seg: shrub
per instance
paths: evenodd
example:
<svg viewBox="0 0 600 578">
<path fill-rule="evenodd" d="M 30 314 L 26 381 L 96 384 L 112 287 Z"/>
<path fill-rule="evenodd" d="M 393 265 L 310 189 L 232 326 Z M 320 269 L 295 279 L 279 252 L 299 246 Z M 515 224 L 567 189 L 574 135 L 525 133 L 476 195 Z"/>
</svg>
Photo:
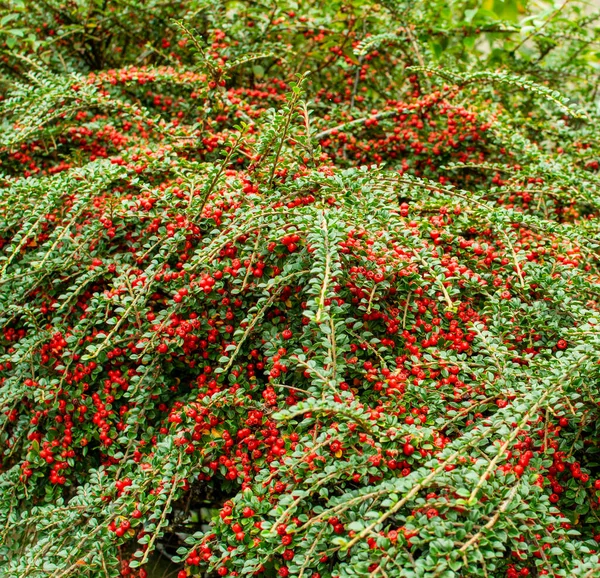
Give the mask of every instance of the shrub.
<svg viewBox="0 0 600 578">
<path fill-rule="evenodd" d="M 179 577 L 204 575 L 306 577 L 597 576 L 598 568 L 600 322 L 598 167 L 595 49 L 597 16 L 573 3 L 538 12 L 526 3 L 422 2 L 277 2 L 35 2 L 5 1 L 0 202 L 0 511 L 2 576 L 147 576 L 155 550 L 172 559 Z"/>
</svg>

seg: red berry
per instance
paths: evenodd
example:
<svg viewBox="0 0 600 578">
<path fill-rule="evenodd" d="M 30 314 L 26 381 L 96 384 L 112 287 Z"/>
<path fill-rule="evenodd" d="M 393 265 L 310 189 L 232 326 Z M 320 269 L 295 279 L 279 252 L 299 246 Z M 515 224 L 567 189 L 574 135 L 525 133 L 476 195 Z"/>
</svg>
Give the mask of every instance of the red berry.
<svg viewBox="0 0 600 578">
<path fill-rule="evenodd" d="M 411 444 L 409 443 L 405 443 L 403 447 L 403 453 L 407 456 L 411 456 L 415 451 L 415 447 Z"/>
</svg>

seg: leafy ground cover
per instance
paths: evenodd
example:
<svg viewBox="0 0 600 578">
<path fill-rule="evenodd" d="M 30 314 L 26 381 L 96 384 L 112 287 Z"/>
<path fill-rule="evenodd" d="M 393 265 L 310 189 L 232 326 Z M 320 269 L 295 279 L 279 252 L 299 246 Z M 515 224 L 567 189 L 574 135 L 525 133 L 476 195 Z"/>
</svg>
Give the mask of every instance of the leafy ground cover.
<svg viewBox="0 0 600 578">
<path fill-rule="evenodd" d="M 169 558 L 177 576 L 356 577 L 452 577 L 599 576 L 600 398 L 598 55 L 598 16 L 586 4 L 502 1 L 354 2 L 90 0 L 9 0 L 1 3 L 0 276 L 0 575 L 24 577 L 113 576 L 147 577 L 153 556 Z"/>
</svg>

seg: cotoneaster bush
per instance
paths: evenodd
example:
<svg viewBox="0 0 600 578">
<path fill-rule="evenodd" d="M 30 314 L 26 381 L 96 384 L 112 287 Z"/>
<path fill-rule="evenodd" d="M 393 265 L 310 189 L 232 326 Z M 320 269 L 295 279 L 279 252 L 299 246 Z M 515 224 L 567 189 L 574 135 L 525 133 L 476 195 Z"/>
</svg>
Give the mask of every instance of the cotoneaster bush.
<svg viewBox="0 0 600 578">
<path fill-rule="evenodd" d="M 600 568 L 600 415 L 599 208 L 596 15 L 584 6 L 502 2 L 213 2 L 74 2 L 3 1 L 2 103 L 0 225 L 0 575 L 13 577 L 148 576 L 156 555 L 169 557 L 178 576 L 340 577 L 597 576 Z"/>
</svg>

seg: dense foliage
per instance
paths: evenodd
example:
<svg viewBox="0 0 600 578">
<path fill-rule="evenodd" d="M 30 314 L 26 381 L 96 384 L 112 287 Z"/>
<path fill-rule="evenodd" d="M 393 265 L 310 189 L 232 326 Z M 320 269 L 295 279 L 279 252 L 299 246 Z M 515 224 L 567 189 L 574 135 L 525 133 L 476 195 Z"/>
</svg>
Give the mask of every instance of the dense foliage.
<svg viewBox="0 0 600 578">
<path fill-rule="evenodd" d="M 1 7 L 0 267 L 0 575 L 14 577 L 149 576 L 156 556 L 170 559 L 170 575 L 300 577 L 599 576 L 600 539 L 600 195 L 598 121 L 598 14 L 574 1 L 535 4 L 514 0 L 256 1 L 178 0 L 3 0 Z"/>
</svg>

